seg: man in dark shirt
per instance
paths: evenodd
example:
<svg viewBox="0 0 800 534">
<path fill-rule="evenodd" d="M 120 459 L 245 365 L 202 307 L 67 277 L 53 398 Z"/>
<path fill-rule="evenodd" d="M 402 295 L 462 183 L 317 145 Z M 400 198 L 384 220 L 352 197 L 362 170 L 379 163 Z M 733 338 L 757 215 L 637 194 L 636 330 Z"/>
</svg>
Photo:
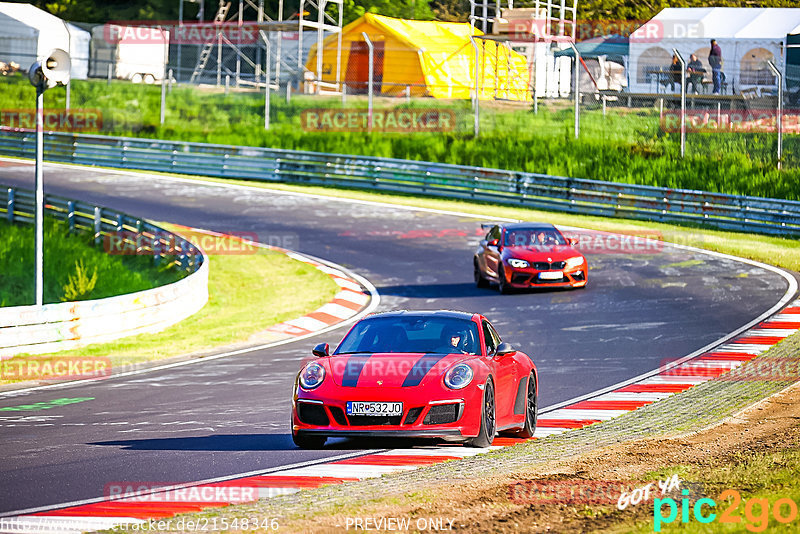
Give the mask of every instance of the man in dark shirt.
<svg viewBox="0 0 800 534">
<path fill-rule="evenodd" d="M 721 90 L 722 80 L 722 54 L 721 49 L 717 43 L 713 38 L 710 42 L 711 44 L 711 48 L 708 59 L 708 60 L 712 70 L 713 94 L 719 94 Z"/>
</svg>

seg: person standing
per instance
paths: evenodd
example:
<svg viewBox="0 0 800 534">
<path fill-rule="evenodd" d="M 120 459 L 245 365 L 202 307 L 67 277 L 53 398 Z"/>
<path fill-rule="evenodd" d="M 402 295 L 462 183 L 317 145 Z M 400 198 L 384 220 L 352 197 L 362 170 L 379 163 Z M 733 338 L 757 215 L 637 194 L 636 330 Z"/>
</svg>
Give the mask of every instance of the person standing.
<svg viewBox="0 0 800 534">
<path fill-rule="evenodd" d="M 675 91 L 675 85 L 677 84 L 679 91 L 681 86 L 682 72 L 682 67 L 679 59 L 677 55 L 673 55 L 672 61 L 669 67 L 668 74 L 668 82 L 670 86 L 670 91 Z"/>
<path fill-rule="evenodd" d="M 722 66 L 723 62 L 721 49 L 714 38 L 710 41 L 711 47 L 708 59 L 709 64 L 712 70 L 713 94 L 720 94 L 722 82 Z"/>
</svg>

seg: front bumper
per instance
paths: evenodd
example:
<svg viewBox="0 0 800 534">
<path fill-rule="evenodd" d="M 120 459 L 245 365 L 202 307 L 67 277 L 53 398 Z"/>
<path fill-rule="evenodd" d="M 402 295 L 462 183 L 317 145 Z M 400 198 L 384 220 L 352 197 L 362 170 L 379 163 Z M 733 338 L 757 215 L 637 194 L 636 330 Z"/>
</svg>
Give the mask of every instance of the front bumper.
<svg viewBox="0 0 800 534">
<path fill-rule="evenodd" d="M 473 383 L 462 390 L 450 392 L 440 390 L 432 399 L 428 399 L 416 388 L 347 388 L 329 384 L 326 391 L 311 391 L 299 390 L 293 401 L 292 418 L 292 431 L 295 435 L 312 434 L 336 437 L 373 437 L 438 438 L 450 441 L 461 441 L 478 435 L 480 428 L 480 417 L 482 402 L 482 390 Z M 403 412 L 401 416 L 360 416 L 346 415 L 347 401 L 403 402 Z"/>
<path fill-rule="evenodd" d="M 585 286 L 587 282 L 587 267 L 583 267 L 570 270 L 565 270 L 557 271 L 553 270 L 547 271 L 541 271 L 531 267 L 523 268 L 516 268 L 509 266 L 505 266 L 504 270 L 506 278 L 506 282 L 508 286 L 516 288 L 559 287 L 570 287 L 575 288 Z M 556 279 L 544 279 L 540 277 L 540 273 L 560 273 L 563 275 Z"/>
</svg>

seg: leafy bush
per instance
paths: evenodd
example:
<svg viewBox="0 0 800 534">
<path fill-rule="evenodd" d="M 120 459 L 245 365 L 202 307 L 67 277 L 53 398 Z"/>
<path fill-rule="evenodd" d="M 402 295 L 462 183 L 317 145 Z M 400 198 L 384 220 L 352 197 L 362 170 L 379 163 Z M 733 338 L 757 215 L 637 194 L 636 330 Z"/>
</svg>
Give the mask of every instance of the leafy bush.
<svg viewBox="0 0 800 534">
<path fill-rule="evenodd" d="M 92 276 L 88 276 L 88 271 L 85 266 L 83 260 L 76 260 L 75 265 L 75 275 L 69 275 L 67 284 L 63 285 L 64 295 L 61 299 L 63 301 L 72 301 L 85 300 L 87 295 L 89 295 L 95 287 L 98 279 L 97 270 L 97 266 L 95 266 Z"/>
</svg>

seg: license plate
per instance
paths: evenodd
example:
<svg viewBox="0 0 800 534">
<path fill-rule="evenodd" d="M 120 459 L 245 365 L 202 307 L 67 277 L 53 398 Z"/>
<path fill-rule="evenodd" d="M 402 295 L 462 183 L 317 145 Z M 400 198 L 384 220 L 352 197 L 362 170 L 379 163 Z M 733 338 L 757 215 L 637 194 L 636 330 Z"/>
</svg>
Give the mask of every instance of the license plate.
<svg viewBox="0 0 800 534">
<path fill-rule="evenodd" d="M 403 402 L 375 402 L 353 401 L 348 401 L 346 407 L 347 415 L 362 415 L 385 416 L 398 416 L 403 414 Z"/>
<path fill-rule="evenodd" d="M 559 280 L 563 278 L 563 272 L 560 271 L 556 272 L 539 272 L 539 279 L 546 280 Z"/>
</svg>

